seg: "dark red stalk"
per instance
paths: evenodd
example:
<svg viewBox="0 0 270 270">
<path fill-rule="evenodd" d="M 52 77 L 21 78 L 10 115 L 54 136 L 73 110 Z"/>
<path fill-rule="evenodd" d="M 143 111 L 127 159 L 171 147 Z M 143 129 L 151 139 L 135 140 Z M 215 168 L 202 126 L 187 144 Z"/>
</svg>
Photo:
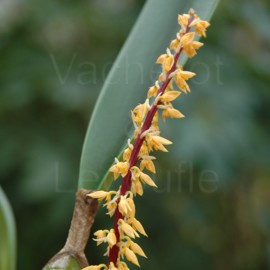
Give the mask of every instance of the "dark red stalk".
<svg viewBox="0 0 270 270">
<path fill-rule="evenodd" d="M 140 132 L 137 137 L 133 146 L 133 149 L 129 160 L 130 168 L 136 165 L 138 159 L 138 155 L 142 145 L 144 141 L 144 136 L 142 139 L 141 136 L 142 134 L 151 127 L 152 122 L 156 112 L 158 108 L 157 107 L 160 103 L 156 104 L 153 104 L 147 114 L 144 122 Z M 157 94 L 161 96 L 163 95 L 166 89 L 172 78 L 170 76 L 176 69 L 178 60 L 182 51 L 182 47 L 179 52 L 175 54 L 174 59 L 174 63 L 172 67 L 168 73 L 167 72 L 166 78 L 159 89 Z M 122 185 L 120 191 L 120 195 L 125 195 L 128 190 L 129 192 L 131 185 L 131 172 L 130 169 L 128 173 L 122 180 Z M 117 243 L 121 242 L 120 241 L 120 235 L 118 227 L 118 223 L 119 219 L 124 218 L 117 207 L 115 214 L 114 227 L 115 234 L 117 239 Z M 109 254 L 109 265 L 112 261 L 116 267 L 117 261 L 118 258 L 119 248 L 117 244 L 110 249 Z M 193 15 L 189 20 L 189 22 L 185 33 L 188 33 L 190 29 L 189 25 L 193 20 Z"/>
</svg>

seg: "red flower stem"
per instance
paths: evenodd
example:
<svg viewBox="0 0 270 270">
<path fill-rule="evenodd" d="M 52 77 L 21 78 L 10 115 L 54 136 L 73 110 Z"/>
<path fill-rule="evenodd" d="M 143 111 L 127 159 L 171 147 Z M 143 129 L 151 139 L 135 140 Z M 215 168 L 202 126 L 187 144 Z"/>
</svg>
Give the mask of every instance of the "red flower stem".
<svg viewBox="0 0 270 270">
<path fill-rule="evenodd" d="M 157 105 L 153 104 L 146 116 L 144 123 L 138 136 L 137 137 L 132 150 L 131 155 L 129 160 L 130 168 L 136 165 L 136 164 L 138 160 L 138 156 L 139 152 L 144 140 L 145 139 L 141 137 L 142 133 L 150 128 L 152 121 L 157 110 Z M 120 195 L 125 195 L 128 190 L 130 190 L 131 182 L 131 171 L 129 170 L 128 174 L 124 177 L 122 181 L 122 185 L 120 191 Z M 114 229 L 117 240 L 117 243 L 120 242 L 120 236 L 118 226 L 118 221 L 123 218 L 121 213 L 119 211 L 118 207 L 117 207 L 115 215 L 114 225 Z M 110 250 L 109 255 L 109 263 L 112 262 L 116 265 L 118 257 L 119 249 L 118 245 L 114 245 Z M 171 79 L 169 76 L 176 68 L 176 60 L 174 64 L 174 65 L 168 73 L 165 81 L 160 88 L 158 92 L 158 94 L 163 95 L 163 94 Z M 181 51 L 179 53 L 175 55 L 175 60 L 178 59 Z"/>
<path fill-rule="evenodd" d="M 135 166 L 138 160 L 138 155 L 145 138 L 141 136 L 144 132 L 150 128 L 154 117 L 160 103 L 159 101 L 157 104 L 153 104 L 147 114 L 144 122 L 140 132 L 137 137 L 134 144 L 129 161 L 129 168 Z M 174 56 L 174 64 L 168 72 L 165 80 L 162 84 L 158 91 L 157 95 L 162 96 L 166 89 L 172 78 L 170 76 L 176 69 L 178 60 L 182 51 L 182 47 Z M 131 185 L 131 173 L 130 168 L 127 174 L 123 179 L 120 191 L 120 195 L 125 195 L 128 190 L 129 192 Z M 114 227 L 114 231 L 117 239 L 117 243 L 121 242 L 120 241 L 120 235 L 118 227 L 118 221 L 123 218 L 122 214 L 120 212 L 118 206 L 115 213 Z M 112 261 L 116 267 L 117 264 L 118 256 L 120 248 L 117 244 L 110 249 L 109 254 L 109 265 Z M 190 24 L 193 20 L 193 15 L 189 20 L 185 33 L 188 33 L 190 29 Z M 117 204 L 120 201 L 118 200 Z"/>
</svg>

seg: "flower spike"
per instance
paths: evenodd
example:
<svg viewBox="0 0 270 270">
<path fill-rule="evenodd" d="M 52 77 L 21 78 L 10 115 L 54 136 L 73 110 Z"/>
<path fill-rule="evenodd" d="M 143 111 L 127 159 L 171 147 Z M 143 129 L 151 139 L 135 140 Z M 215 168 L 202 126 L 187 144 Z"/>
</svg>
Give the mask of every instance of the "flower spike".
<svg viewBox="0 0 270 270">
<path fill-rule="evenodd" d="M 183 118 L 184 116 L 180 111 L 174 108 L 172 102 L 180 96 L 181 92 L 187 93 L 191 91 L 187 81 L 197 74 L 190 71 L 183 70 L 179 60 L 181 55 L 184 53 L 190 58 L 196 55 L 198 50 L 204 44 L 195 40 L 195 34 L 206 37 L 206 29 L 210 26 L 209 22 L 201 20 L 192 8 L 188 14 L 178 15 L 178 22 L 181 28 L 165 53 L 158 57 L 156 63 L 161 64 L 162 70 L 156 82 L 148 90 L 147 97 L 144 103 L 137 105 L 131 112 L 131 117 L 134 127 L 134 140 L 129 139 L 127 147 L 124 151 L 121 162 L 117 158 L 114 165 L 109 170 L 113 175 L 115 180 L 121 176 L 122 180 L 121 185 L 117 191 L 99 191 L 89 194 L 91 197 L 106 201 L 104 205 L 107 209 L 110 216 L 114 216 L 114 227 L 109 230 L 99 230 L 94 234 L 97 245 L 104 243 L 108 245 L 106 254 L 109 257 L 107 266 L 103 264 L 86 267 L 82 270 L 99 270 L 103 269 L 112 270 L 130 270 L 124 259 L 140 267 L 137 255 L 147 258 L 144 252 L 134 240 L 142 235 L 147 236 L 142 224 L 136 218 L 136 210 L 134 198 L 137 194 L 143 196 L 143 187 L 146 185 L 153 187 L 157 187 L 154 181 L 145 171 L 156 173 L 156 170 L 154 162 L 155 158 L 151 153 L 158 150 L 168 152 L 167 146 L 172 145 L 171 141 L 160 136 L 159 121 L 159 112 L 164 122 L 168 118 Z"/>
</svg>

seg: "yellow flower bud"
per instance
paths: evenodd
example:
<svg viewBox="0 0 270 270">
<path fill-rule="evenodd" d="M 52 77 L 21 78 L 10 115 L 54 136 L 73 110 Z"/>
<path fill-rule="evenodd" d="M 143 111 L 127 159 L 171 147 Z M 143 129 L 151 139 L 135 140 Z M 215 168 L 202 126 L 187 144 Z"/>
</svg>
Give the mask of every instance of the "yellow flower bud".
<svg viewBox="0 0 270 270">
<path fill-rule="evenodd" d="M 138 244 L 133 242 L 134 241 L 130 241 L 130 247 L 133 252 L 143 257 L 147 258 L 147 257 L 142 249 Z"/>
<path fill-rule="evenodd" d="M 135 218 L 132 220 L 132 226 L 141 234 L 145 236 L 147 236 L 147 235 L 141 223 Z"/>
<path fill-rule="evenodd" d="M 198 35 L 206 37 L 206 27 L 207 29 L 210 25 L 210 23 L 206 21 L 200 20 L 194 25 L 195 30 Z"/>
<path fill-rule="evenodd" d="M 109 171 L 113 173 L 114 174 L 114 178 L 115 180 L 121 175 L 123 177 L 128 173 L 129 165 L 129 163 L 127 162 L 118 162 L 110 168 Z"/>
<path fill-rule="evenodd" d="M 98 191 L 91 193 L 87 195 L 87 196 L 97 199 L 102 200 L 106 198 L 108 196 L 109 192 L 101 191 Z"/>
<path fill-rule="evenodd" d="M 134 264 L 138 266 L 140 266 L 138 261 L 137 257 L 133 251 L 128 248 L 125 248 L 125 255 L 127 259 L 128 260 Z"/>
<path fill-rule="evenodd" d="M 168 108 L 164 109 L 162 113 L 162 118 L 164 122 L 166 119 L 166 117 L 174 118 L 178 118 L 179 119 L 184 117 L 184 116 L 179 110 L 172 108 Z"/>
<path fill-rule="evenodd" d="M 161 98 L 161 101 L 166 102 L 170 102 L 176 99 L 180 94 L 180 92 L 178 91 L 170 91 L 166 92 Z"/>
<path fill-rule="evenodd" d="M 167 72 L 170 71 L 174 63 L 174 56 L 170 54 L 171 55 L 167 54 L 163 54 L 157 59 L 156 63 L 161 64 L 162 64 L 162 66 L 163 70 Z"/>
<path fill-rule="evenodd" d="M 155 84 L 155 86 L 150 87 L 148 91 L 147 97 L 150 98 L 154 96 L 156 96 L 158 89 L 158 88 Z"/>
<path fill-rule="evenodd" d="M 140 174 L 140 178 L 142 182 L 150 186 L 155 187 L 157 188 L 156 184 L 154 182 L 151 178 L 151 177 L 146 174 L 142 172 Z"/>
<path fill-rule="evenodd" d="M 128 236 L 132 238 L 139 237 L 138 233 L 128 224 L 122 219 L 120 219 L 119 222 L 119 229 Z"/>
<path fill-rule="evenodd" d="M 184 14 L 182 15 L 178 15 L 178 21 L 179 25 L 183 26 L 181 27 L 186 27 L 188 25 L 188 21 L 190 17 L 190 15 L 188 14 Z"/>
<path fill-rule="evenodd" d="M 110 248 L 114 246 L 117 242 L 116 235 L 115 237 L 114 229 L 111 229 L 108 234 L 107 236 L 107 240 Z"/>
<path fill-rule="evenodd" d="M 186 81 L 187 80 L 195 76 L 196 74 L 192 72 L 180 70 L 179 71 L 175 73 L 174 77 L 176 85 L 180 88 L 179 89 L 186 93 L 188 92 L 186 91 L 190 92 L 190 89 Z"/>
</svg>

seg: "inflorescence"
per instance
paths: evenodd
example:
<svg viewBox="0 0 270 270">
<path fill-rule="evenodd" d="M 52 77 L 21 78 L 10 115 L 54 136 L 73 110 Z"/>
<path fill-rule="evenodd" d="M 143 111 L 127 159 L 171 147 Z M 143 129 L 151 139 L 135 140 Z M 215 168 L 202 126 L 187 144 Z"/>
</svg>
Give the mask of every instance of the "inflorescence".
<svg viewBox="0 0 270 270">
<path fill-rule="evenodd" d="M 178 15 L 178 22 L 181 27 L 175 38 L 170 44 L 170 49 L 167 49 L 166 53 L 159 56 L 156 62 L 162 65 L 162 71 L 158 79 L 153 86 L 149 88 L 146 101 L 142 104 L 137 105 L 131 113 L 131 117 L 135 128 L 134 135 L 134 143 L 129 139 L 121 161 L 115 158 L 115 164 L 109 170 L 114 176 L 115 181 L 121 176 L 122 183 L 118 191 L 97 191 L 87 195 L 98 200 L 105 200 L 104 206 L 107 208 L 109 217 L 114 217 L 114 227 L 109 230 L 99 230 L 94 233 L 97 244 L 108 243 L 107 251 L 104 255 L 109 257 L 108 265 L 102 264 L 85 267 L 84 270 L 128 270 L 129 268 L 125 261 L 125 259 L 138 266 L 139 266 L 137 255 L 146 257 L 145 253 L 139 245 L 133 240 L 141 235 L 147 236 L 142 224 L 135 217 L 136 210 L 133 198 L 137 195 L 143 196 L 143 184 L 153 187 L 157 187 L 155 183 L 148 174 L 144 172 L 146 170 L 152 173 L 156 172 L 154 163 L 155 157 L 150 154 L 155 150 L 159 150 L 165 152 L 169 151 L 164 147 L 173 143 L 172 142 L 160 136 L 160 132 L 158 123 L 159 111 L 161 111 L 162 119 L 165 121 L 167 117 L 174 118 L 183 118 L 184 116 L 180 111 L 174 108 L 171 102 L 175 100 L 182 92 L 186 93 L 190 92 L 190 88 L 186 81 L 197 74 L 183 69 L 179 62 L 180 55 L 184 53 L 190 58 L 196 55 L 197 50 L 204 44 L 194 40 L 195 34 L 206 37 L 206 28 L 210 26 L 209 22 L 201 20 L 195 13 L 192 8 L 188 14 Z M 175 85 L 179 90 L 175 90 Z"/>
</svg>

